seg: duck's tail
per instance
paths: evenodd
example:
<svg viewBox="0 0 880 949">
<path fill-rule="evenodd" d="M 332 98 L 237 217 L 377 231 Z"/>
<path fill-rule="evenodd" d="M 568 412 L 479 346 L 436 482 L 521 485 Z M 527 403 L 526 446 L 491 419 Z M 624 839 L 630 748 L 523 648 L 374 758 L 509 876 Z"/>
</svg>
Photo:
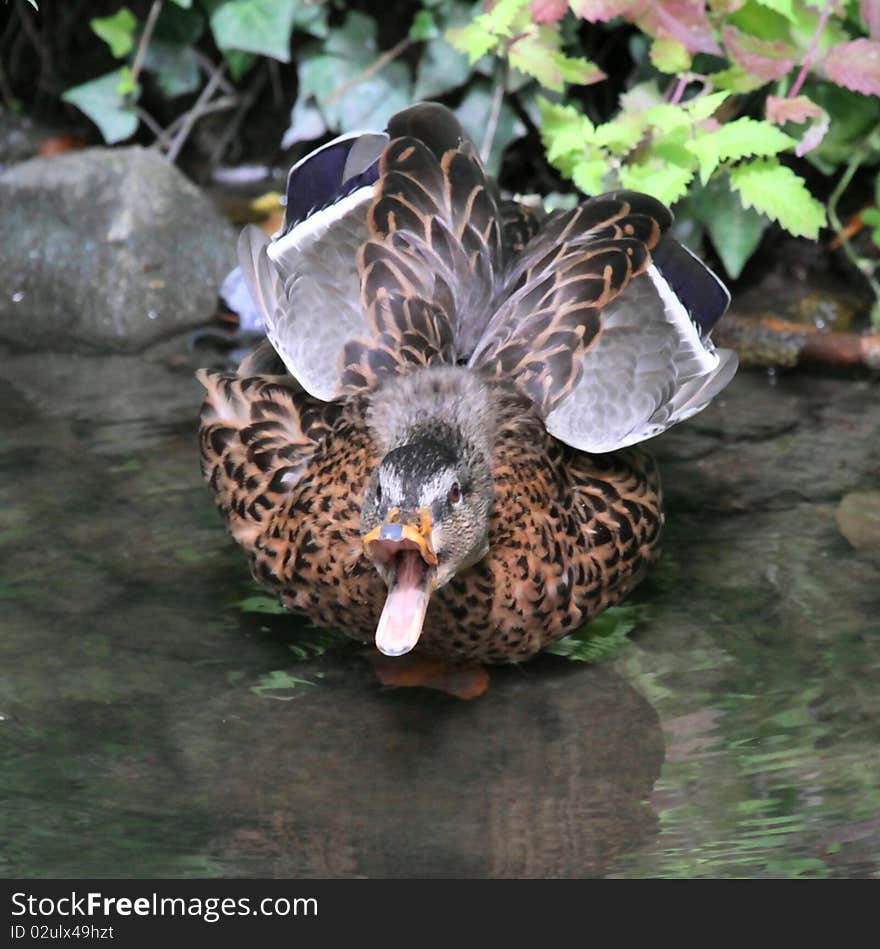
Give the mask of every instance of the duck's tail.
<svg viewBox="0 0 880 949">
<path fill-rule="evenodd" d="M 234 538 L 246 549 L 252 550 L 257 537 L 266 531 L 268 522 L 299 477 L 316 446 L 329 429 L 331 413 L 338 410 L 338 406 L 328 405 L 308 396 L 293 381 L 278 377 L 241 377 L 202 369 L 195 374 L 207 391 L 201 410 L 199 434 L 202 472 Z"/>
</svg>

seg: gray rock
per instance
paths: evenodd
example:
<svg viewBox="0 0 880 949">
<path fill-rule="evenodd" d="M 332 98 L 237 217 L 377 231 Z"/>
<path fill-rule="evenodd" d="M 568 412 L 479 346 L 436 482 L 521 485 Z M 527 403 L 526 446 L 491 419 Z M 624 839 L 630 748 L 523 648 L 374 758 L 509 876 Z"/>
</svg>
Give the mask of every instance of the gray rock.
<svg viewBox="0 0 880 949">
<path fill-rule="evenodd" d="M 214 312 L 218 286 L 235 262 L 235 236 L 208 198 L 176 169 L 157 154 L 139 147 L 112 150 L 98 148 L 24 162 L 0 175 L 0 339 L 31 350 L 136 352 L 158 339 L 206 322 Z"/>
<path fill-rule="evenodd" d="M 41 141 L 52 134 L 51 131 L 36 124 L 30 118 L 13 114 L 0 107 L 0 172 L 6 167 L 26 160 L 37 154 Z"/>
</svg>

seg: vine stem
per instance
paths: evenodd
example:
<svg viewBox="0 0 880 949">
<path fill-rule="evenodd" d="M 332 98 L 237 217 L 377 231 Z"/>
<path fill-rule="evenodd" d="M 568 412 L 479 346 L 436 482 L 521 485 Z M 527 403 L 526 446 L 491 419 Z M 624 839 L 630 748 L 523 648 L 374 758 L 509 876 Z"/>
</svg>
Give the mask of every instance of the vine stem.
<svg viewBox="0 0 880 949">
<path fill-rule="evenodd" d="M 857 254 L 843 228 L 837 214 L 837 204 L 870 152 L 879 145 L 876 134 L 863 142 L 853 155 L 828 200 L 827 209 L 829 221 L 837 235 L 848 259 L 866 279 L 875 297 L 875 301 L 880 302 L 880 284 L 876 277 L 876 268 L 874 264 Z"/>
<path fill-rule="evenodd" d="M 810 43 L 804 58 L 801 68 L 795 81 L 786 98 L 794 98 L 800 90 L 806 78 L 814 56 L 821 35 L 833 9 L 835 0 L 826 0 Z"/>
<path fill-rule="evenodd" d="M 319 105 L 325 107 L 335 102 L 361 82 L 373 75 L 401 55 L 414 42 L 410 37 L 405 37 L 393 47 L 378 57 L 371 65 L 366 68 L 357 76 L 342 86 L 331 95 L 325 99 L 320 100 Z"/>
<path fill-rule="evenodd" d="M 688 83 L 688 76 L 683 76 L 678 79 L 673 93 L 669 101 L 671 105 L 677 105 L 680 101 L 684 93 Z"/>
<path fill-rule="evenodd" d="M 207 113 L 211 97 L 222 81 L 225 65 L 221 62 L 216 68 L 192 108 L 188 111 L 180 129 L 176 134 L 168 150 L 166 157 L 172 163 L 176 160 L 195 122 L 203 115 Z"/>
<path fill-rule="evenodd" d="M 165 0 L 154 0 L 148 14 L 131 69 L 131 74 L 132 82 L 136 83 L 142 67 L 146 53 L 148 47 L 159 16 Z"/>
<path fill-rule="evenodd" d="M 503 65 L 496 79 L 490 110 L 487 120 L 486 128 L 479 151 L 480 158 L 484 166 L 488 161 L 497 128 L 504 96 L 506 84 L 506 71 Z"/>
</svg>

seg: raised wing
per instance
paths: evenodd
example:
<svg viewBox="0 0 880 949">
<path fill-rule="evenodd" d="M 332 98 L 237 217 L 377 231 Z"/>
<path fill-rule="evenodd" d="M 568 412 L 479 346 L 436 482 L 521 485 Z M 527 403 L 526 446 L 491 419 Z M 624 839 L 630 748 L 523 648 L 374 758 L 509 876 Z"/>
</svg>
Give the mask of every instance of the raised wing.
<svg viewBox="0 0 880 949">
<path fill-rule="evenodd" d="M 370 332 L 361 304 L 357 254 L 369 235 L 366 218 L 378 173 L 379 156 L 389 137 L 385 134 L 366 133 L 341 137 L 309 155 L 291 169 L 288 180 L 286 216 L 280 235 L 271 240 L 253 225 L 244 230 L 239 241 L 239 261 L 251 293 L 263 314 L 268 338 L 290 372 L 309 394 L 326 401 L 341 394 L 341 353 L 346 340 Z"/>
<path fill-rule="evenodd" d="M 716 350 L 707 336 L 728 305 L 729 295 L 717 277 L 686 249 L 661 233 L 672 220 L 667 209 L 650 197 L 625 191 L 595 198 L 571 212 L 555 216 L 541 234 L 530 242 L 508 276 L 506 295 L 471 360 L 472 365 L 514 379 L 542 410 L 548 430 L 561 440 L 584 451 L 606 452 L 649 438 L 703 408 L 731 379 L 737 366 L 734 353 Z"/>
<path fill-rule="evenodd" d="M 447 322 L 452 338 L 453 360 L 468 356 L 489 319 L 503 268 L 502 227 L 496 200 L 472 145 L 452 113 L 440 105 L 422 104 L 402 112 L 389 123 L 389 133 L 393 137 L 380 162 L 380 177 L 369 216 L 370 238 L 360 253 L 363 304 L 376 332 L 386 332 L 400 301 L 409 301 L 422 311 L 431 310 L 437 320 Z"/>
</svg>

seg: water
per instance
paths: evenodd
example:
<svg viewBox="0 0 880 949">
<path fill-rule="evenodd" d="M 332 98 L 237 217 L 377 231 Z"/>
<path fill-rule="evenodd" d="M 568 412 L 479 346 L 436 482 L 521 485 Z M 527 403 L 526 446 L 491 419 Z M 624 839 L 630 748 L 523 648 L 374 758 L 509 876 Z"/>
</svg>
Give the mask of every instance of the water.
<svg viewBox="0 0 880 949">
<path fill-rule="evenodd" d="M 636 594 L 648 615 L 618 658 L 593 668 L 548 656 L 519 669 L 493 670 L 489 692 L 469 704 L 432 691 L 381 689 L 361 648 L 349 644 L 301 662 L 295 647 L 311 635 L 297 619 L 243 612 L 237 604 L 254 593 L 243 557 L 226 537 L 198 472 L 194 435 L 199 390 L 181 344 L 146 357 L 7 356 L 0 371 L 0 560 L 0 797 L 0 875 L 41 877 L 364 876 L 877 876 L 880 872 L 880 583 L 880 540 L 852 548 L 834 518 L 844 495 L 877 490 L 880 467 L 880 384 L 783 373 L 771 389 L 764 374 L 742 372 L 727 395 L 702 415 L 655 442 L 669 499 L 663 564 Z"/>
</svg>

